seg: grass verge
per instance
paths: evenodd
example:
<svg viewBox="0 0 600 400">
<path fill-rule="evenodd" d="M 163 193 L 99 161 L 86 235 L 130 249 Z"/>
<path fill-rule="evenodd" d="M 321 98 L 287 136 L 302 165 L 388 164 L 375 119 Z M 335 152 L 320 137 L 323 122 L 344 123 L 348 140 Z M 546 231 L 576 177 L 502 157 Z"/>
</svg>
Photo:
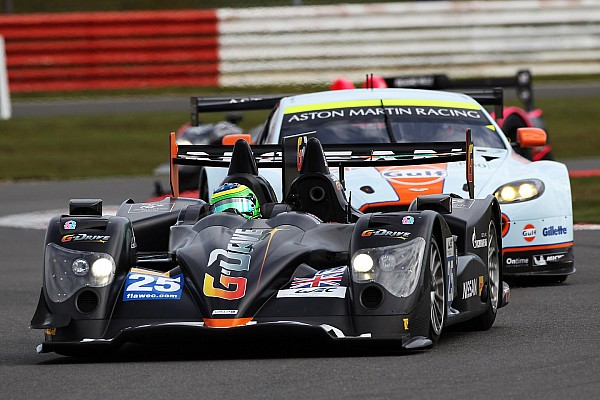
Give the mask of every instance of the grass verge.
<svg viewBox="0 0 600 400">
<path fill-rule="evenodd" d="M 600 223 L 600 177 L 587 177 L 583 178 L 571 178 L 571 185 L 573 204 L 574 222 L 587 223 Z"/>
</svg>

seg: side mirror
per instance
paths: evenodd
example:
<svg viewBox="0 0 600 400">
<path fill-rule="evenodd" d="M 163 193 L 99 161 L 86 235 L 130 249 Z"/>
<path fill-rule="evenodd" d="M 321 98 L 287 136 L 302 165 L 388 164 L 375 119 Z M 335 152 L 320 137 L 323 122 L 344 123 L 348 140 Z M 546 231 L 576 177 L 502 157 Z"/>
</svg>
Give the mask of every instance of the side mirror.
<svg viewBox="0 0 600 400">
<path fill-rule="evenodd" d="M 517 142 L 520 148 L 538 147 L 545 146 L 547 141 L 547 136 L 546 132 L 542 129 L 533 127 L 522 127 L 517 129 Z"/>
<path fill-rule="evenodd" d="M 230 135 L 225 135 L 222 139 L 222 144 L 225 145 L 234 145 L 237 140 L 242 139 L 251 144 L 251 135 L 249 134 L 228 134 Z"/>
</svg>

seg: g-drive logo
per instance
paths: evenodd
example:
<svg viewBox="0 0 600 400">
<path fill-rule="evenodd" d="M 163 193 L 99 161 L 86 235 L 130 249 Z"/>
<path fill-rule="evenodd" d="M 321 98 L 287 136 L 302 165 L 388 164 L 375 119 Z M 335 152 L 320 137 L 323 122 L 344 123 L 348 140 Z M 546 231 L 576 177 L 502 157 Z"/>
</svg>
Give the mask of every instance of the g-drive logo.
<svg viewBox="0 0 600 400">
<path fill-rule="evenodd" d="M 94 242 L 105 243 L 109 241 L 111 236 L 109 235 L 91 235 L 83 233 L 78 234 L 71 234 L 63 235 L 60 241 L 64 243 L 71 242 Z"/>
</svg>

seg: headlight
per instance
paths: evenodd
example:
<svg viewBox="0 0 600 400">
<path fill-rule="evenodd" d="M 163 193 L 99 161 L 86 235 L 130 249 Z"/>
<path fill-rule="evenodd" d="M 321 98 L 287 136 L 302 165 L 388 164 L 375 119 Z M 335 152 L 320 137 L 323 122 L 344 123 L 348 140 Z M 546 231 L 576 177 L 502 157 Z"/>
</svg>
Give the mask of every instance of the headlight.
<svg viewBox="0 0 600 400">
<path fill-rule="evenodd" d="M 53 243 L 49 243 L 46 248 L 45 255 L 45 285 L 48 295 L 53 302 L 61 302 L 66 300 L 83 287 L 101 287 L 109 285 L 114 280 L 115 266 L 114 260 L 109 254 L 103 253 L 78 251 L 64 248 Z"/>
<path fill-rule="evenodd" d="M 502 186 L 496 190 L 494 194 L 500 204 L 505 204 L 509 203 L 526 201 L 534 199 L 542 195 L 545 189 L 544 183 L 540 180 L 536 179 L 530 179 L 526 180 L 522 180 L 513 182 Z"/>
<path fill-rule="evenodd" d="M 92 265 L 91 270 L 93 280 L 91 281 L 93 282 L 92 286 L 105 286 L 114 273 L 114 260 L 102 257 L 95 260 Z"/>
<path fill-rule="evenodd" d="M 73 273 L 78 276 L 84 276 L 88 273 L 89 269 L 89 264 L 85 259 L 79 258 L 74 261 L 73 260 L 72 267 Z"/>
<path fill-rule="evenodd" d="M 371 271 L 374 265 L 374 262 L 370 255 L 366 253 L 360 253 L 355 256 L 352 263 L 353 270 L 359 273 L 367 273 Z"/>
<path fill-rule="evenodd" d="M 353 281 L 360 283 L 375 282 L 380 284 L 393 295 L 399 297 L 407 297 L 414 292 L 419 282 L 425 246 L 425 240 L 421 238 L 416 238 L 406 243 L 389 247 L 361 249 L 353 255 L 351 263 Z"/>
</svg>

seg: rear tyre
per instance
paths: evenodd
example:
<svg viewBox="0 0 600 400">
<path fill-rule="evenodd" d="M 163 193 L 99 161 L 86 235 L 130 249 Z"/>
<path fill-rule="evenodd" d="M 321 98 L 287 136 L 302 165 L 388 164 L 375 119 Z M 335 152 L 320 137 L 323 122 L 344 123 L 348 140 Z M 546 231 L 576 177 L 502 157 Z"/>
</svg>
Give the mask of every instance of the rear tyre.
<svg viewBox="0 0 600 400">
<path fill-rule="evenodd" d="M 438 340 L 441 334 L 445 322 L 447 309 L 445 276 L 441 254 L 436 240 L 432 238 L 430 243 L 429 262 L 429 268 L 428 268 L 430 287 L 429 293 L 430 303 L 430 315 L 429 338 L 434 345 Z"/>
</svg>

